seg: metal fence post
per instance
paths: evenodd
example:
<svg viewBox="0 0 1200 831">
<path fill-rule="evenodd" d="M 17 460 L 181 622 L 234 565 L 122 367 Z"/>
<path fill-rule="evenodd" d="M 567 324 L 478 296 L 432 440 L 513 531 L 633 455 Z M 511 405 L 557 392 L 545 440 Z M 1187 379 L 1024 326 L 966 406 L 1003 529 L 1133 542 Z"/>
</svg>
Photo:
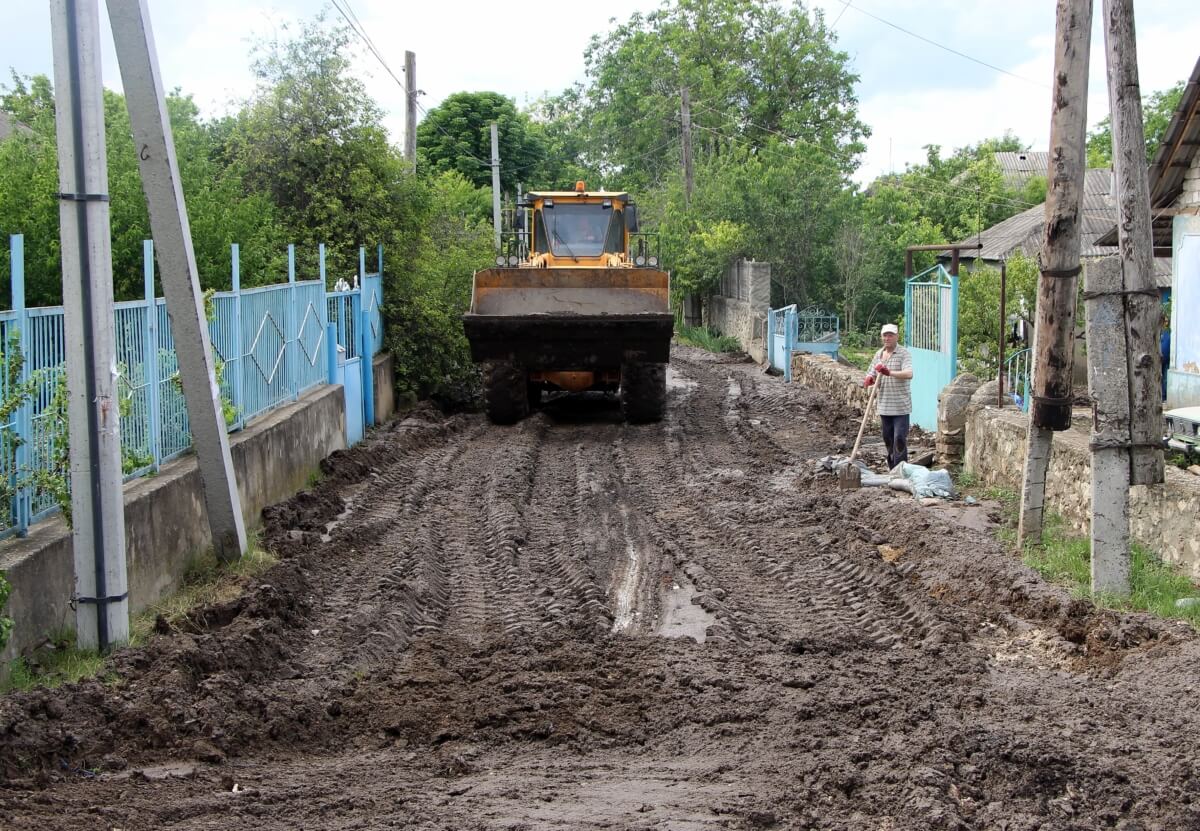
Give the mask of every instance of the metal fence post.
<svg viewBox="0 0 1200 831">
<path fill-rule="evenodd" d="M 162 462 L 161 442 L 160 375 L 158 356 L 158 319 L 154 275 L 154 240 L 143 240 L 144 293 L 146 314 L 143 360 L 143 372 L 147 389 L 146 406 L 148 421 L 148 450 L 153 460 L 154 469 L 158 470 Z"/>
<path fill-rule="evenodd" d="M 374 393 L 373 356 L 369 350 L 370 330 L 369 319 L 369 312 L 361 308 L 361 293 L 360 295 L 360 311 L 358 316 L 359 326 L 360 359 L 362 368 L 362 379 L 365 427 L 370 427 L 374 425 Z"/>
<path fill-rule="evenodd" d="M 29 358 L 29 318 L 25 303 L 24 268 L 24 235 L 17 234 L 10 237 L 11 300 L 18 332 L 18 347 L 22 361 L 18 384 L 24 385 L 30 377 Z M 29 444 L 32 439 L 32 401 L 25 399 L 17 410 L 15 428 L 17 444 L 14 455 L 14 468 L 11 473 L 15 485 L 29 465 Z M 14 510 L 18 535 L 25 536 L 30 523 L 32 494 L 29 485 L 16 490 Z M 10 355 L 8 359 L 13 361 L 15 356 Z"/>
<path fill-rule="evenodd" d="M 295 287 L 296 276 L 295 257 L 295 244 L 288 244 L 288 280 L 289 284 L 284 344 L 284 364 L 287 389 L 293 400 L 298 399 L 298 377 L 293 334 L 297 326 L 296 292 Z"/>
<path fill-rule="evenodd" d="M 226 362 L 226 371 L 229 372 L 229 363 L 235 363 L 231 387 L 236 415 L 234 426 L 238 428 L 244 427 L 245 423 L 244 373 L 245 357 L 243 346 L 242 299 L 240 281 L 240 245 L 234 242 L 231 246 L 231 287 L 233 295 L 233 358 Z"/>
<path fill-rule="evenodd" d="M 950 275 L 950 323 L 949 330 L 950 348 L 949 352 L 950 362 L 950 374 L 952 379 L 958 375 L 958 320 L 959 298 L 959 277 L 957 273 Z"/>
<path fill-rule="evenodd" d="M 327 380 L 330 385 L 337 383 L 337 356 L 338 344 L 336 330 L 337 323 L 326 323 L 326 336 L 327 346 L 326 350 L 327 366 Z"/>
<path fill-rule="evenodd" d="M 358 283 L 357 287 L 361 290 L 363 288 L 365 281 L 365 247 L 360 246 L 359 250 Z"/>
</svg>

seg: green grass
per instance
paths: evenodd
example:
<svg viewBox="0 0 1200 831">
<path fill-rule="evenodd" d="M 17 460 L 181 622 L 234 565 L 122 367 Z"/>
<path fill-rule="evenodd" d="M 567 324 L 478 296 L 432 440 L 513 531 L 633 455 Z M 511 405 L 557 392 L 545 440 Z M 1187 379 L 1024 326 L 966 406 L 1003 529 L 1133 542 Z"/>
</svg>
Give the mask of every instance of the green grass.
<svg viewBox="0 0 1200 831">
<path fill-rule="evenodd" d="M 143 645 L 154 631 L 157 618 L 161 615 L 169 627 L 176 628 L 183 626 L 194 609 L 231 600 L 240 595 L 248 579 L 263 573 L 277 562 L 275 556 L 261 547 L 255 539 L 251 539 L 246 554 L 236 562 L 222 566 L 210 551 L 196 560 L 186 574 L 181 588 L 133 617 L 130 624 L 130 644 Z M 74 632 L 65 632 L 52 635 L 47 645 L 39 649 L 28 659 L 18 659 L 10 664 L 9 680 L 0 685 L 0 693 L 44 687 L 50 688 L 104 675 L 107 663 L 105 657 L 95 650 L 83 650 L 75 646 Z M 116 682 L 115 676 L 107 680 Z"/>
<path fill-rule="evenodd" d="M 854 347 L 844 343 L 839 345 L 838 351 L 840 356 L 857 368 L 866 371 L 876 350 L 869 347 Z"/>
<path fill-rule="evenodd" d="M 1200 587 L 1153 552 L 1136 543 L 1131 546 L 1131 593 L 1128 598 L 1092 593 L 1090 586 L 1090 539 L 1074 534 L 1060 515 L 1047 511 L 1044 517 L 1042 546 L 1026 545 L 1021 553 L 1023 561 L 1048 580 L 1069 587 L 1076 596 L 1089 598 L 1100 607 L 1125 611 L 1134 610 L 1149 612 L 1161 618 L 1182 619 L 1200 628 L 1200 607 L 1178 608 L 1175 602 L 1182 598 L 1200 596 Z M 960 474 L 957 480 L 962 493 L 1000 502 L 1002 521 L 996 537 L 1010 548 L 1015 548 L 1020 500 L 1019 493 L 1001 488 L 985 488 L 970 474 Z"/>
<path fill-rule="evenodd" d="M 134 617 L 131 623 L 131 643 L 138 645 L 146 642 L 154 630 L 157 618 L 161 615 L 169 627 L 176 628 L 185 624 L 192 610 L 229 601 L 240 595 L 247 580 L 263 573 L 277 563 L 277 558 L 259 545 L 257 539 L 251 539 L 243 557 L 233 563 L 221 564 L 210 551 L 196 560 L 189 569 L 179 590 L 147 608 Z"/>
<path fill-rule="evenodd" d="M 717 353 L 731 353 L 743 351 L 740 343 L 733 337 L 717 334 L 703 327 L 691 327 L 680 324 L 676 328 L 675 337 L 679 342 Z"/>
<path fill-rule="evenodd" d="M 97 677 L 103 672 L 105 660 L 96 650 L 81 650 L 74 646 L 74 632 L 62 632 L 51 636 L 48 644 L 39 649 L 32 659 L 19 658 L 11 663 L 9 678 L 0 688 L 0 692 L 32 689 L 36 687 L 55 688 L 64 684 L 77 682 L 83 679 Z"/>
</svg>

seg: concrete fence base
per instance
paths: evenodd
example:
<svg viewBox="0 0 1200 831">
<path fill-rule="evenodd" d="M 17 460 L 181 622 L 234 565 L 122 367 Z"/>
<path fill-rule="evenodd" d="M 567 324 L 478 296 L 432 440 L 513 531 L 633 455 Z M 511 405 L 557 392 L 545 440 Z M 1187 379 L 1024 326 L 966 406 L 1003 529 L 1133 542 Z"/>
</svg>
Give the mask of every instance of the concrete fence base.
<svg viewBox="0 0 1200 831">
<path fill-rule="evenodd" d="M 189 566 L 211 546 L 200 475 L 194 455 L 170 461 L 157 474 L 132 481 L 125 486 L 126 549 L 131 613 L 139 612 L 179 588 Z M 245 522 L 248 528 L 258 526 L 263 508 L 287 498 L 302 489 L 323 458 L 346 446 L 344 392 L 342 386 L 319 386 L 291 404 L 272 411 L 229 438 Z M 3 613 L 15 621 L 11 639 L 0 657 L 0 677 L 11 660 L 45 641 L 46 636 L 74 628 L 74 560 L 71 532 L 58 516 L 32 526 L 27 537 L 0 542 L 0 568 L 13 588 Z M 376 421 L 382 421 L 394 412 L 392 358 L 381 354 L 374 363 Z"/>
</svg>

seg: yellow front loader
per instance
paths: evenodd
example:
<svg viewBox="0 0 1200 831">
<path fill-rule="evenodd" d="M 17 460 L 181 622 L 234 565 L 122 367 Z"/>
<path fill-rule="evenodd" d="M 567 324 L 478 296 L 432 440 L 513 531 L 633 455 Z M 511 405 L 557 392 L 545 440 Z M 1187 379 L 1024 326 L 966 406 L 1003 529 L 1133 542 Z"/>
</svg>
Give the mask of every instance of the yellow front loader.
<svg viewBox="0 0 1200 831">
<path fill-rule="evenodd" d="M 575 191 L 529 193 L 519 233 L 513 236 L 507 251 L 497 256 L 497 266 L 475 273 L 471 306 L 463 318 L 473 360 L 484 365 L 485 400 L 489 417 L 496 423 L 513 423 L 528 414 L 546 391 L 619 391 L 623 413 L 630 422 L 656 421 L 662 417 L 666 398 L 666 370 L 674 321 L 669 306 L 669 276 L 660 265 L 648 237 L 637 233 L 636 209 L 625 192 L 588 192 L 580 182 Z"/>
</svg>

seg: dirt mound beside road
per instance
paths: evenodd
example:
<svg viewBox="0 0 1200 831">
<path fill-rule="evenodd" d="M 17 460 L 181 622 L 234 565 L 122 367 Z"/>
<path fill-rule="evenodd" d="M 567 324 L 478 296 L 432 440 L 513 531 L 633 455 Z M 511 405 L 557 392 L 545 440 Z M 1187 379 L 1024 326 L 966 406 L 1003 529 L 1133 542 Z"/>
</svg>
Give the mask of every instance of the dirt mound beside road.
<svg viewBox="0 0 1200 831">
<path fill-rule="evenodd" d="M 677 347 L 671 369 L 668 414 L 661 424 L 626 426 L 614 400 L 562 398 L 517 426 L 493 427 L 479 417 L 422 412 L 378 430 L 365 444 L 330 458 L 312 491 L 265 512 L 265 538 L 283 560 L 236 601 L 201 611 L 189 631 L 164 633 L 115 657 L 111 676 L 72 687 L 6 696 L 0 703 L 0 824 L 4 828 L 604 828 L 1200 828 L 1200 779 L 1189 743 L 1200 721 L 1200 649 L 1191 629 L 1141 616 L 1101 612 L 1040 580 L 986 536 L 946 521 L 904 495 L 866 490 L 844 495 L 812 467 L 856 418 L 803 388 L 694 350 Z"/>
</svg>

